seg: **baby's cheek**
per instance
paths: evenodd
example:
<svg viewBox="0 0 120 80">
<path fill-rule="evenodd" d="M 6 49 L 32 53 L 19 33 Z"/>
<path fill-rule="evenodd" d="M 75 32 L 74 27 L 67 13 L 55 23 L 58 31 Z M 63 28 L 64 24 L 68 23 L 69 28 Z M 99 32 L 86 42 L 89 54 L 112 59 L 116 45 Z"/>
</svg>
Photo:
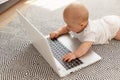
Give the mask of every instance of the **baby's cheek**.
<svg viewBox="0 0 120 80">
<path fill-rule="evenodd" d="M 77 32 L 76 33 L 80 31 L 76 30 L 73 30 L 73 32 Z"/>
</svg>

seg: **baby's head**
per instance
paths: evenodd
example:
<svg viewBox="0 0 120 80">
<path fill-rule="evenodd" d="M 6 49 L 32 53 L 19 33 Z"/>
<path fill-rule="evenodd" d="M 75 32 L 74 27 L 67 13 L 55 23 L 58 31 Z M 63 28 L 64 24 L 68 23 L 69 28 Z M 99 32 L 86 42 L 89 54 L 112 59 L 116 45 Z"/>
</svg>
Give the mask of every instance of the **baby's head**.
<svg viewBox="0 0 120 80">
<path fill-rule="evenodd" d="M 65 8 L 64 11 L 63 16 L 64 20 L 66 23 L 68 27 L 67 28 L 71 31 L 79 33 L 80 32 L 87 26 L 88 22 L 89 13 L 85 6 L 81 3 L 77 2 L 73 2 L 75 3 L 72 3 Z"/>
</svg>

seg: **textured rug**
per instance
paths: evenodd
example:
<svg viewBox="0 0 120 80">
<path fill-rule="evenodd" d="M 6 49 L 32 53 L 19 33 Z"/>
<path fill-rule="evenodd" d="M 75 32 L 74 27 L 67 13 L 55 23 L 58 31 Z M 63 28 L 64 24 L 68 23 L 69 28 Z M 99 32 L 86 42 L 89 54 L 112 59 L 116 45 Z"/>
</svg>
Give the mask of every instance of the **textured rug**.
<svg viewBox="0 0 120 80">
<path fill-rule="evenodd" d="M 4 28 L 0 31 L 0 80 L 120 80 L 120 41 L 113 40 L 107 45 L 101 45 L 93 46 L 93 50 L 101 56 L 103 58 L 99 62 L 77 71 L 74 73 L 62 78 L 58 77 L 58 76 L 52 69 L 49 65 L 43 58 L 37 50 L 33 47 L 32 43 L 28 40 L 26 35 L 23 29 L 18 17 L 10 23 Z M 64 24 L 62 17 L 62 12 L 64 8 L 60 8 L 56 10 L 52 11 L 45 9 L 40 6 L 31 5 L 24 13 L 25 16 L 41 31 L 44 35 L 48 35 L 50 32 L 55 30 Z M 90 12 L 90 17 L 91 19 L 95 19 L 103 16 L 109 14 L 114 14 L 119 15 L 120 13 L 120 8 L 119 3 L 120 5 L 120 0 L 94 0 L 90 1 L 86 0 L 78 0 L 86 4 Z"/>
</svg>

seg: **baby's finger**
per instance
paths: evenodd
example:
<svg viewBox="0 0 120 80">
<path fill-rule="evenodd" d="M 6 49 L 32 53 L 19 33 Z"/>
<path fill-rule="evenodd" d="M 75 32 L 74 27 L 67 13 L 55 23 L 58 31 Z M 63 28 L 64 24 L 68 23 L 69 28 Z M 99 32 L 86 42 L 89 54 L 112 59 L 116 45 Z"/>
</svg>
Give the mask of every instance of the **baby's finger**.
<svg viewBox="0 0 120 80">
<path fill-rule="evenodd" d="M 70 58 L 66 57 L 64 58 L 63 59 L 64 63 L 65 62 Z"/>
<path fill-rule="evenodd" d="M 55 34 L 55 38 L 59 37 L 57 36 L 59 35 Z"/>
<path fill-rule="evenodd" d="M 55 35 L 56 34 L 51 33 L 50 36 L 51 39 L 53 39 Z"/>
<path fill-rule="evenodd" d="M 71 57 L 70 56 L 66 56 L 68 57 L 65 57 L 64 61 L 67 62 L 71 61 Z"/>
<path fill-rule="evenodd" d="M 66 54 L 62 57 L 65 58 L 69 57 L 69 54 Z"/>
<path fill-rule="evenodd" d="M 67 62 L 68 62 L 69 58 L 66 58 L 62 61 Z"/>
<path fill-rule="evenodd" d="M 69 58 L 67 62 L 70 62 L 72 59 L 73 58 Z"/>
<path fill-rule="evenodd" d="M 57 38 L 57 34 L 54 34 L 54 38 Z"/>
</svg>

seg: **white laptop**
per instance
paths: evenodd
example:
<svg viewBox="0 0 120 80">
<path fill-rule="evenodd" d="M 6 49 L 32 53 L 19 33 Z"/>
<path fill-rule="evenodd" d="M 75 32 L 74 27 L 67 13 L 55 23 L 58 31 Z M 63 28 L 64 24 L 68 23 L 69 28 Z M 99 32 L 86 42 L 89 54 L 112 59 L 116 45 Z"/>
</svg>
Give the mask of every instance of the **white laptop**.
<svg viewBox="0 0 120 80">
<path fill-rule="evenodd" d="M 100 60 L 101 58 L 100 56 L 95 53 L 95 52 L 91 50 L 85 55 L 78 59 L 78 58 L 74 60 L 73 60 L 70 62 L 63 62 L 62 59 L 63 55 L 64 55 L 69 52 L 72 51 L 73 51 L 81 44 L 77 44 L 80 43 L 77 39 L 73 38 L 68 35 L 66 35 L 62 36 L 57 39 L 53 40 L 49 39 L 49 36 L 44 36 L 30 21 L 18 10 L 16 10 L 19 16 L 21 23 L 26 31 L 27 33 L 27 35 L 30 40 L 34 46 L 44 58 L 49 64 L 57 74 L 61 77 L 63 77 L 73 72 L 78 70 L 79 69 L 83 68 Z"/>
</svg>

